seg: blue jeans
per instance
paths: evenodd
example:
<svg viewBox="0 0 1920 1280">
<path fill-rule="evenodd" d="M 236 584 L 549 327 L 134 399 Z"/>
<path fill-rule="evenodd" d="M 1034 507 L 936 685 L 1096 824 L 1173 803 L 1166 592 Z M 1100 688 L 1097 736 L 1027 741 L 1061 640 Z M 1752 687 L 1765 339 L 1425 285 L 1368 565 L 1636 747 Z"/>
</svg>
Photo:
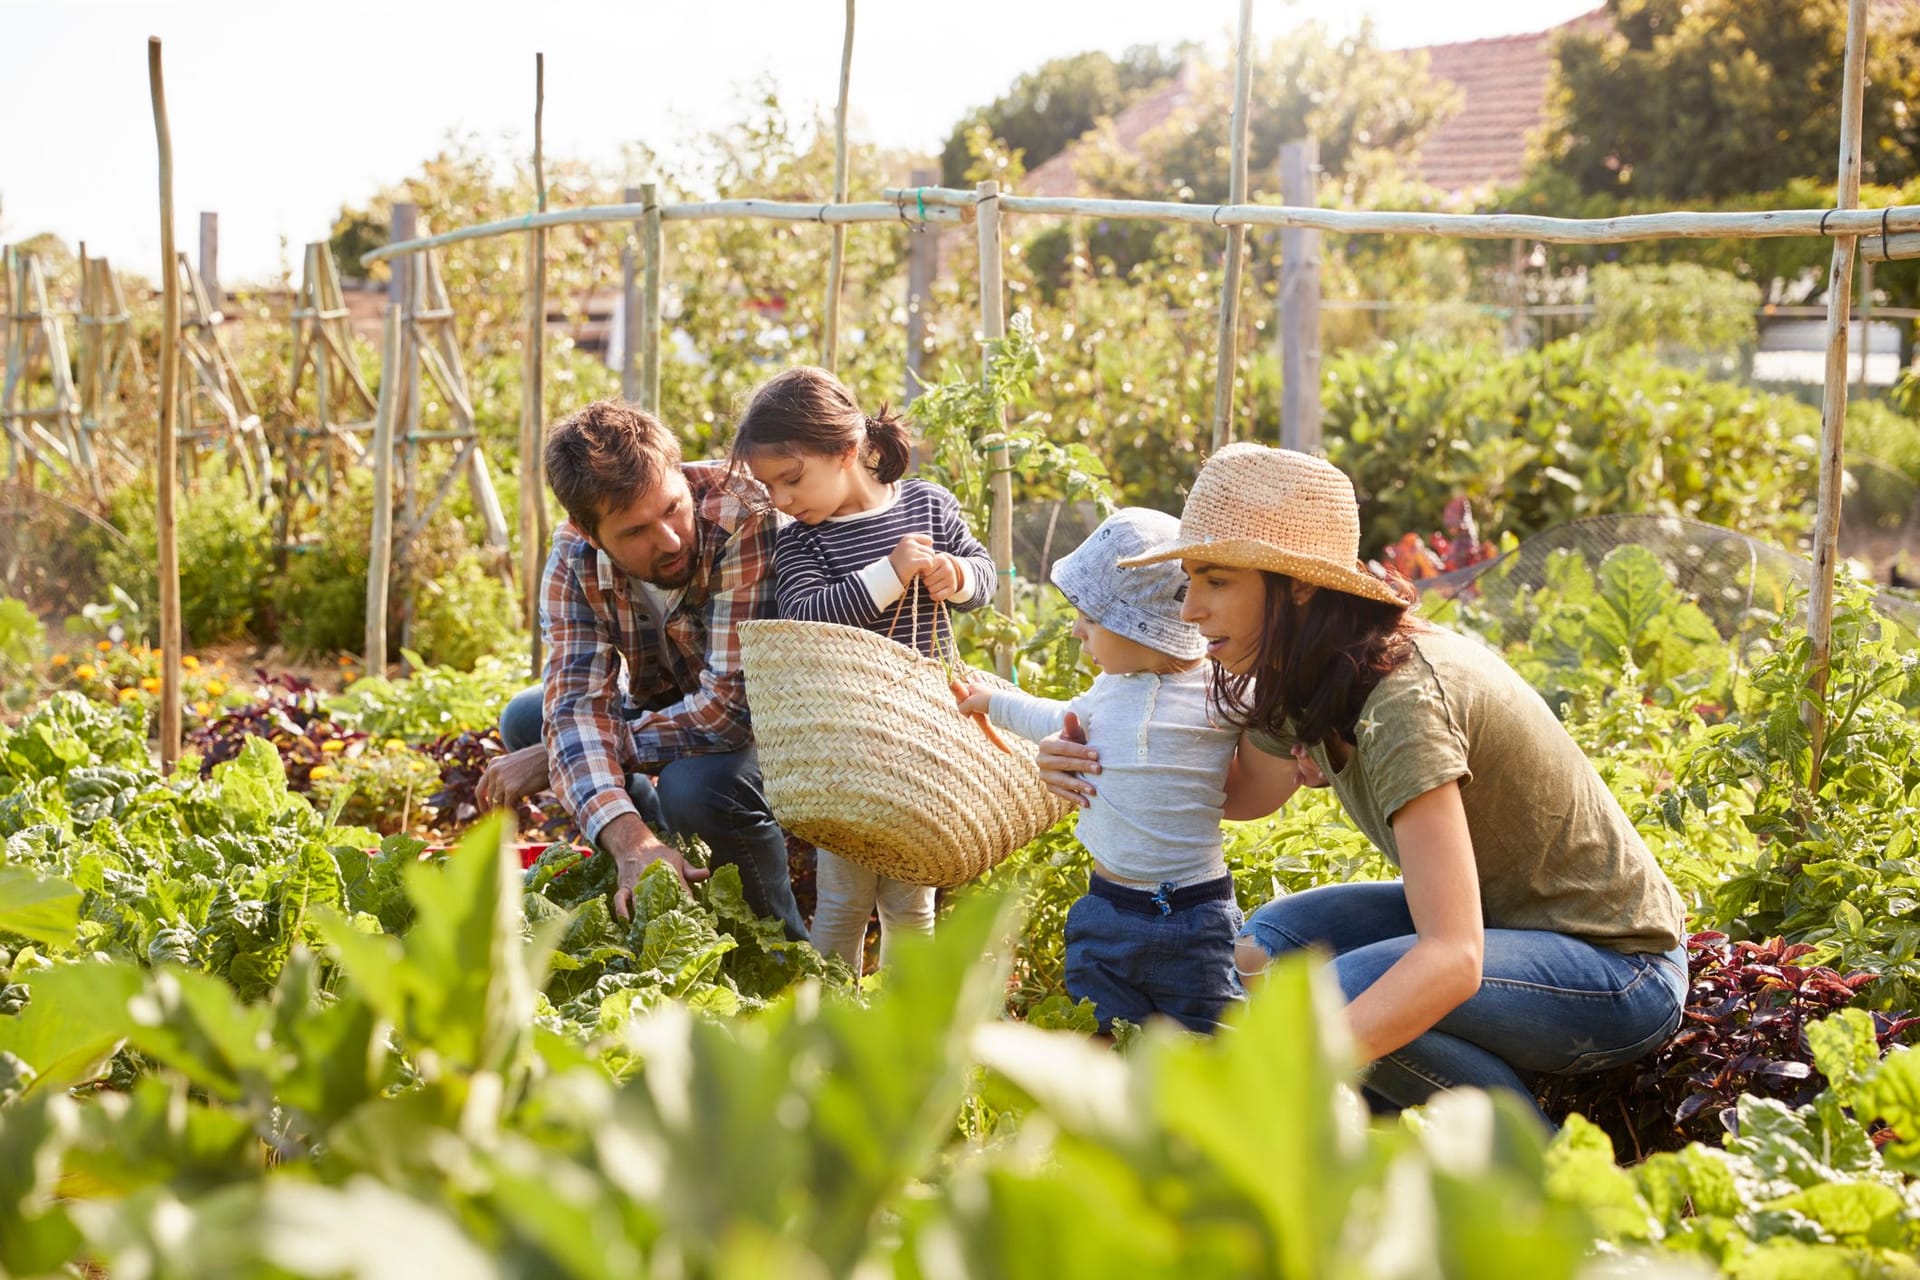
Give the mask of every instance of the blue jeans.
<svg viewBox="0 0 1920 1280">
<path fill-rule="evenodd" d="M 1218 882 L 1192 887 L 1199 901 L 1183 902 L 1176 896 L 1162 912 L 1152 891 L 1095 880 L 1090 892 L 1071 905 L 1065 923 L 1065 985 L 1071 998 L 1093 1000 L 1101 1032 L 1108 1032 L 1115 1017 L 1140 1025 L 1155 1013 L 1171 1017 L 1190 1030 L 1207 1034 L 1216 1030 L 1225 1012 L 1245 997 L 1233 965 L 1233 941 L 1242 921 L 1227 879 L 1224 896 L 1205 896 Z"/>
<path fill-rule="evenodd" d="M 715 865 L 737 866 L 747 901 L 760 915 L 780 920 L 790 940 L 803 941 L 809 936 L 792 891 L 784 833 L 774 819 L 764 793 L 756 749 L 751 745 L 738 751 L 690 756 L 664 763 L 655 780 L 639 773 L 628 775 L 625 787 L 643 822 L 663 839 L 673 836 L 697 836 L 710 849 Z M 543 739 L 542 688 L 536 685 L 511 698 L 500 720 L 501 737 L 507 750 L 519 750 Z"/>
<path fill-rule="evenodd" d="M 1510 1089 L 1531 1100 L 1532 1094 L 1520 1074 L 1580 1074 L 1631 1062 L 1657 1049 L 1679 1026 L 1688 987 L 1685 945 L 1663 954 L 1625 954 L 1554 932 L 1487 928 L 1480 990 L 1414 1041 L 1374 1062 L 1364 1078 L 1368 1088 L 1397 1108 L 1419 1104 L 1443 1089 L 1461 1086 Z M 1389 882 L 1326 886 L 1277 899 L 1256 910 L 1240 932 L 1273 956 L 1315 945 L 1333 952 L 1332 965 L 1348 1001 L 1369 987 L 1418 941 L 1401 883 Z"/>
</svg>

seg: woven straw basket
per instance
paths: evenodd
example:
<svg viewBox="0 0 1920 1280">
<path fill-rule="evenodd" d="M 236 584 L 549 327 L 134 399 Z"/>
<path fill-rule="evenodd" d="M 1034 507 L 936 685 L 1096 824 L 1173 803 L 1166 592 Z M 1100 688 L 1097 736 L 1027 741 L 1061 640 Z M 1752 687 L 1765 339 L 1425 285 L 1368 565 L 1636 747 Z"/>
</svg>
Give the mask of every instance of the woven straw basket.
<svg viewBox="0 0 1920 1280">
<path fill-rule="evenodd" d="M 949 887 L 979 876 L 1064 816 L 1070 806 L 1046 792 L 1034 763 L 1036 746 L 1008 734 L 1012 755 L 991 744 L 979 725 L 958 711 L 944 665 L 900 643 L 865 629 L 818 622 L 766 620 L 740 624 L 742 660 L 764 784 L 775 818 L 788 830 L 877 874 L 926 886 Z M 968 678 L 1006 688 L 996 677 L 972 672 Z"/>
</svg>

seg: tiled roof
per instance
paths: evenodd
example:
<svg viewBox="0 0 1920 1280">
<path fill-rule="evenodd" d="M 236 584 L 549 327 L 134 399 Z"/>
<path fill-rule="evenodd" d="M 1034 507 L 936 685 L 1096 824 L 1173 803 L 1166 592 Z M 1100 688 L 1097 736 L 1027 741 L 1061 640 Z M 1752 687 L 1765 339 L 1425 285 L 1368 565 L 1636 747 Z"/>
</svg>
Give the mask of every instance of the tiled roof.
<svg viewBox="0 0 1920 1280">
<path fill-rule="evenodd" d="M 1416 160 L 1416 172 L 1423 182 L 1453 193 L 1517 182 L 1522 176 L 1530 141 L 1543 124 L 1553 40 L 1564 32 L 1605 25 L 1605 10 L 1596 10 L 1546 31 L 1433 46 L 1407 52 L 1427 54 L 1432 78 L 1453 84 L 1461 95 L 1457 110 L 1434 130 Z"/>
</svg>

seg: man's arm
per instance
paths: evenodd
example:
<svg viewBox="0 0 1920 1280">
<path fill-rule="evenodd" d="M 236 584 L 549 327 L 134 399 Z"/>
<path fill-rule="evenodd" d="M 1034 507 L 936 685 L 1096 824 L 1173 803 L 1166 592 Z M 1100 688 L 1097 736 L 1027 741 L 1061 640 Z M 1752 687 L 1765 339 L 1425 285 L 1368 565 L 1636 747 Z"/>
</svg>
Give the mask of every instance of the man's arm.
<svg viewBox="0 0 1920 1280">
<path fill-rule="evenodd" d="M 624 788 L 628 764 L 636 760 L 620 710 L 618 641 L 610 625 L 601 618 L 561 547 L 557 544 L 549 558 L 543 584 L 541 623 L 548 651 L 544 680 L 543 710 L 551 782 L 563 805 L 587 838 L 597 843 L 603 827 L 621 815 L 639 816 Z"/>
<path fill-rule="evenodd" d="M 670 760 L 696 754 L 710 754 L 741 749 L 752 741 L 737 627 L 741 622 L 774 616 L 771 527 L 754 518 L 743 525 L 728 542 L 721 555 L 710 609 L 706 667 L 700 676 L 700 688 L 678 702 L 633 722 L 630 734 L 639 759 Z"/>
</svg>

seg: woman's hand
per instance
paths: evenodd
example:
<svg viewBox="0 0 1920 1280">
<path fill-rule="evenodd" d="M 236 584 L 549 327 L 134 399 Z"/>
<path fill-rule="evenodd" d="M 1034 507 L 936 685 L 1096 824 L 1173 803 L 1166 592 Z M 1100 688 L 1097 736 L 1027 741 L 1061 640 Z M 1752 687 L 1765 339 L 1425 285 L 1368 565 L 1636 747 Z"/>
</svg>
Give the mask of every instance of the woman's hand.
<svg viewBox="0 0 1920 1280">
<path fill-rule="evenodd" d="M 1082 808 L 1088 807 L 1096 793 L 1095 785 L 1085 776 L 1100 773 L 1098 753 L 1086 744 L 1085 733 L 1076 714 L 1068 711 L 1065 728 L 1060 733 L 1048 736 L 1039 742 L 1036 760 L 1043 782 L 1049 792 Z"/>
</svg>

